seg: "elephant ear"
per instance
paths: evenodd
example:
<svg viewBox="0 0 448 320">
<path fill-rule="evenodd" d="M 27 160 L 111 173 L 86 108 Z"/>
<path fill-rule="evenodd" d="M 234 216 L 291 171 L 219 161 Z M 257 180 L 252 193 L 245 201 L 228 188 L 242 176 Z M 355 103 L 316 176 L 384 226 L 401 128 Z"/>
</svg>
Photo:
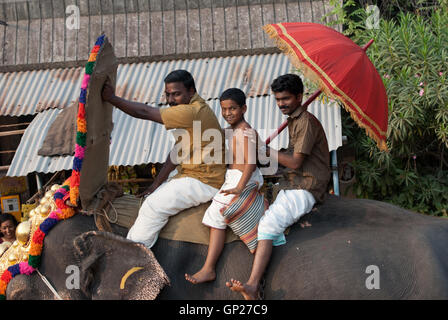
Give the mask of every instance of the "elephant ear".
<svg viewBox="0 0 448 320">
<path fill-rule="evenodd" d="M 119 298 L 132 299 L 155 299 L 160 292 L 165 286 L 170 284 L 168 277 L 151 250 L 147 249 L 144 245 L 129 240 L 117 235 L 108 232 L 98 231 L 90 231 L 82 234 L 75 238 L 73 242 L 76 256 L 79 262 L 80 270 L 80 289 L 89 297 L 103 299 L 115 299 Z M 121 285 L 126 282 L 130 270 L 138 270 L 138 277 L 140 281 L 132 281 L 136 289 L 134 291 L 132 285 L 126 285 L 126 290 L 117 286 L 117 280 L 121 279 Z M 126 292 L 126 297 L 123 297 L 123 292 Z"/>
</svg>

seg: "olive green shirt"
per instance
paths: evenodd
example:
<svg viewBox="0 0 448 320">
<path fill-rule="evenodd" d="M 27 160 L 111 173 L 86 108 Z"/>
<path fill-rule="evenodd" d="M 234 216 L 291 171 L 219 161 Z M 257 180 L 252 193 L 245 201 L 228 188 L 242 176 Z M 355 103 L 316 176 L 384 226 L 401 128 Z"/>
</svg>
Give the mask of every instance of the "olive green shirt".
<svg viewBox="0 0 448 320">
<path fill-rule="evenodd" d="M 301 167 L 295 170 L 286 168 L 283 172 L 283 175 L 279 182 L 279 188 L 288 190 L 295 189 L 303 189 L 309 191 L 314 197 L 316 202 L 320 203 L 324 201 L 327 191 L 327 187 L 331 176 L 329 150 L 327 139 L 320 121 L 303 107 L 299 107 L 288 118 L 289 143 L 287 153 L 301 153 L 306 155 Z"/>
<path fill-rule="evenodd" d="M 177 168 L 178 174 L 172 178 L 187 177 L 191 177 L 218 189 L 221 187 L 224 182 L 226 169 L 225 158 L 225 144 L 224 133 L 213 111 L 201 97 L 196 93 L 192 98 L 189 104 L 170 107 L 161 109 L 160 111 L 163 123 L 167 130 L 175 129 L 186 134 L 187 138 L 185 140 L 180 133 L 175 144 L 182 149 L 177 152 L 181 156 Z"/>
</svg>

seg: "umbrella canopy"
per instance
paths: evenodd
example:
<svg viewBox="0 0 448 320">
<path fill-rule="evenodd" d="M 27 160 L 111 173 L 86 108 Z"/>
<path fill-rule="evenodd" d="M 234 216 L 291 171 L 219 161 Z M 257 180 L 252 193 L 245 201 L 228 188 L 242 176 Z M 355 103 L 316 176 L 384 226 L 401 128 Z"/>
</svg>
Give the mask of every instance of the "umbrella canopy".
<svg viewBox="0 0 448 320">
<path fill-rule="evenodd" d="M 264 31 L 275 40 L 276 44 L 290 59 L 293 65 L 302 71 L 305 77 L 318 83 L 321 90 L 328 96 L 341 102 L 359 126 L 365 129 L 368 135 L 375 140 L 379 149 L 387 152 L 386 136 L 387 138 L 388 104 L 385 87 L 380 76 L 366 54 L 364 49 L 360 47 L 347 37 L 333 29 L 316 23 L 279 23 L 264 25 Z"/>
</svg>

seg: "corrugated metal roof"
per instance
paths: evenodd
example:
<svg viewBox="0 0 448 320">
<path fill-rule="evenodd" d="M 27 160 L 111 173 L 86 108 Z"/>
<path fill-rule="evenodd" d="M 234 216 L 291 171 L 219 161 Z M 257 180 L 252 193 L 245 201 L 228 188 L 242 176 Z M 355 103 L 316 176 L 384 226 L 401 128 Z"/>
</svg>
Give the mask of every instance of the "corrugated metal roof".
<svg viewBox="0 0 448 320">
<path fill-rule="evenodd" d="M 237 87 L 243 90 L 250 97 L 269 94 L 269 85 L 275 78 L 292 70 L 292 66 L 286 56 L 281 54 L 206 58 L 202 59 L 180 60 L 128 64 L 119 64 L 117 72 L 117 88 L 116 93 L 126 99 L 139 101 L 151 104 L 164 104 L 163 78 L 170 72 L 176 69 L 184 69 L 190 71 L 194 77 L 199 94 L 206 100 L 217 99 L 224 90 L 230 87 Z M 0 115 L 18 116 L 34 114 L 48 109 L 68 107 L 78 98 L 84 69 L 80 68 L 72 68 L 30 71 L 22 72 L 0 73 Z"/>
<path fill-rule="evenodd" d="M 164 162 L 174 143 L 171 135 L 162 125 L 148 121 L 133 118 L 116 109 L 113 114 L 114 128 L 112 132 L 109 165 L 133 165 L 148 163 Z M 54 120 L 61 110 L 53 109 L 38 113 L 24 134 L 7 174 L 9 176 L 24 176 L 32 172 L 38 172 L 49 173 L 72 168 L 73 156 L 59 157 L 46 157 L 38 156 L 37 152 L 41 146 L 48 130 Z M 277 108 L 273 96 L 247 98 L 248 109 L 246 115 L 246 119 L 259 133 L 264 140 L 284 121 L 285 117 Z M 326 105 L 319 101 L 315 101 L 307 108 L 322 122 L 328 141 L 330 150 L 334 150 L 342 145 L 340 107 L 334 102 Z M 271 146 L 277 149 L 286 147 L 288 143 L 288 135 L 286 129 L 277 138 L 272 141 Z M 210 106 L 215 112 L 222 127 L 228 126 L 220 114 L 219 100 L 214 99 L 208 102 Z"/>
<path fill-rule="evenodd" d="M 82 68 L 67 68 L 65 69 L 37 70 L 22 72 L 0 73 L 0 116 L 8 115 L 11 116 L 17 116 L 34 114 L 52 108 L 61 108 L 68 107 L 79 95 L 81 83 L 80 79 L 83 72 Z"/>
</svg>

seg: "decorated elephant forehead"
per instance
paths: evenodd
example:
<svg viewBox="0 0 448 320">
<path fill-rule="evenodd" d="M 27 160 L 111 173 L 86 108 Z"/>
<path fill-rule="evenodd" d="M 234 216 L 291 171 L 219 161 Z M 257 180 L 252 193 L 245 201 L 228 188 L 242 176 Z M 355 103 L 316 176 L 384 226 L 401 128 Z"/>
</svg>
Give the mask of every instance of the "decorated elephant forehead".
<svg viewBox="0 0 448 320">
<path fill-rule="evenodd" d="M 131 276 L 134 273 L 144 268 L 142 267 L 133 267 L 126 272 L 121 279 L 120 286 L 120 290 L 123 290 L 125 287 L 126 281 L 130 275 Z"/>
<path fill-rule="evenodd" d="M 96 84 L 91 82 L 95 77 L 93 72 L 97 66 L 97 59 L 104 44 L 108 44 L 107 39 L 103 33 L 97 40 L 89 58 L 85 71 L 85 75 L 82 81 L 78 107 L 76 141 L 75 154 L 73 162 L 73 167 L 71 176 L 64 182 L 62 186 L 54 186 L 50 195 L 41 199 L 41 206 L 34 209 L 34 216 L 30 216 L 29 222 L 20 226 L 16 241 L 8 248 L 3 248 L 3 254 L 0 260 L 0 300 L 6 299 L 6 291 L 8 284 L 16 275 L 23 274 L 31 275 L 40 265 L 44 239 L 51 229 L 56 225 L 59 220 L 64 220 L 71 217 L 76 213 L 74 208 L 78 203 L 78 198 L 80 194 L 80 174 L 85 154 L 87 133 L 86 110 L 85 106 L 89 98 L 88 91 L 91 86 Z M 68 200 L 72 205 L 67 205 Z"/>
</svg>

